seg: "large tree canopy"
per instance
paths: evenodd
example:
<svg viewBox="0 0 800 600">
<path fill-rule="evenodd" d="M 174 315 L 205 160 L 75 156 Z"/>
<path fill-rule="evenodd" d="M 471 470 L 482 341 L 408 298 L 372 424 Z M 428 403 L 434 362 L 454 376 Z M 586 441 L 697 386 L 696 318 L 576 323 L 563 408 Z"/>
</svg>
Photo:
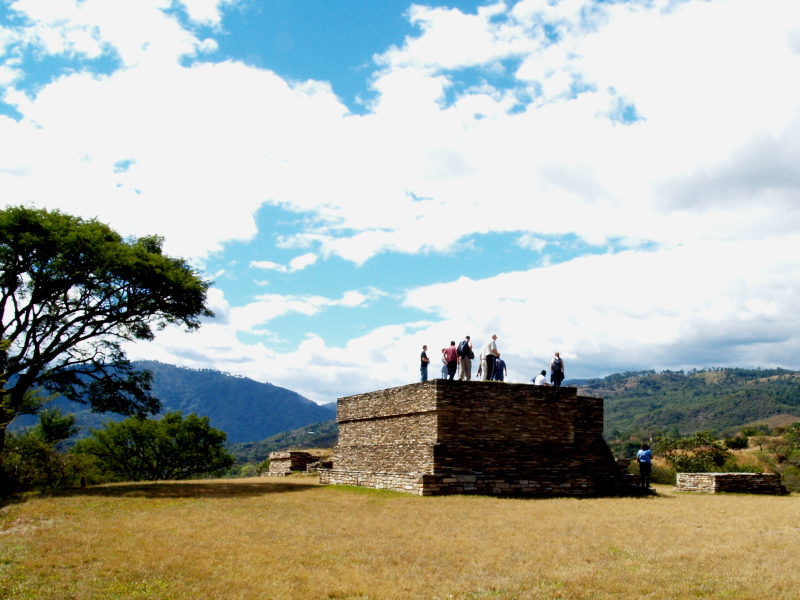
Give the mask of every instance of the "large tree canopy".
<svg viewBox="0 0 800 600">
<path fill-rule="evenodd" d="M 187 479 L 198 475 L 223 471 L 234 464 L 234 458 L 223 448 L 227 434 L 210 426 L 208 417 L 199 417 L 193 413 L 183 419 L 181 412 L 171 412 L 159 420 L 132 417 L 118 423 L 110 422 L 101 429 L 92 429 L 92 436 L 76 443 L 75 452 L 93 455 L 101 471 L 112 475 L 121 480 L 131 481 L 177 479 Z"/>
<path fill-rule="evenodd" d="M 190 330 L 199 328 L 201 318 L 214 316 L 206 306 L 206 294 L 210 284 L 183 260 L 162 254 L 162 238 L 152 236 L 126 240 L 105 224 L 52 211 L 23 207 L 10 207 L 0 212 L 0 319 L 0 375 L 5 382 L 0 404 L 0 451 L 6 426 L 19 414 L 36 412 L 42 402 L 33 391 L 43 389 L 92 406 L 95 411 L 111 411 L 127 415 L 156 413 L 161 405 L 150 394 L 150 375 L 133 370 L 120 344 L 127 340 L 150 340 L 158 329 L 172 323 Z"/>
</svg>

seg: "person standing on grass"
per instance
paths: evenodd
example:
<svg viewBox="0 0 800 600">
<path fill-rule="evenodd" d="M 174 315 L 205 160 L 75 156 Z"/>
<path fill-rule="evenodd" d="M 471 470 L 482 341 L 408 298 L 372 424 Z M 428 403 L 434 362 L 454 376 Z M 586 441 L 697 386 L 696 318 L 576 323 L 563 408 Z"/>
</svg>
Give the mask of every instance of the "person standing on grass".
<svg viewBox="0 0 800 600">
<path fill-rule="evenodd" d="M 421 377 L 420 381 L 424 382 L 428 380 L 428 366 L 430 362 L 429 358 L 427 356 L 427 346 L 423 344 L 422 351 L 420 358 L 421 362 L 420 369 Z"/>
<path fill-rule="evenodd" d="M 637 460 L 639 469 L 640 485 L 643 488 L 650 488 L 650 479 L 652 467 L 652 460 L 653 454 L 647 443 L 643 443 L 640 450 L 637 453 Z"/>
</svg>

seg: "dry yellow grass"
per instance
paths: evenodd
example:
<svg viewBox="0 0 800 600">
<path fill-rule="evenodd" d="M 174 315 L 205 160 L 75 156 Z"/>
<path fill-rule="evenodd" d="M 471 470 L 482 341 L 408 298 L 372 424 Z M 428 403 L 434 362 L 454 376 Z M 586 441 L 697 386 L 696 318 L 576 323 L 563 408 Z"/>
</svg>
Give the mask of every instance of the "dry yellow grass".
<svg viewBox="0 0 800 600">
<path fill-rule="evenodd" d="M 149 598 L 171 600 L 244 599 L 428 599 L 517 598 L 521 599 L 702 598 L 799 598 L 800 576 L 795 564 L 800 543 L 800 497 L 675 494 L 668 486 L 658 487 L 659 497 L 591 499 L 505 499 L 486 497 L 419 497 L 349 488 L 321 487 L 310 476 L 285 479 L 258 479 L 97 487 L 50 497 L 33 497 L 0 510 L 0 598 L 78 600 Z"/>
</svg>

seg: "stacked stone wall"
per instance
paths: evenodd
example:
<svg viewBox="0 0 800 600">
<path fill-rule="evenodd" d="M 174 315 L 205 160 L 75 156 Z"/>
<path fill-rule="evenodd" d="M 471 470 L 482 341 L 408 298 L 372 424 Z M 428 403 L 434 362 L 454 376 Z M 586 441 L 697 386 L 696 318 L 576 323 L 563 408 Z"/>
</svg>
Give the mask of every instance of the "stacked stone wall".
<svg viewBox="0 0 800 600">
<path fill-rule="evenodd" d="M 270 464 L 269 469 L 263 476 L 288 476 L 294 471 L 305 471 L 308 464 L 319 459 L 307 452 L 293 451 L 288 452 L 271 452 L 269 455 Z"/>
<path fill-rule="evenodd" d="M 406 491 L 423 495 L 450 493 L 510 493 L 548 495 L 586 495 L 619 491 L 622 473 L 601 436 L 603 413 L 602 399 L 577 396 L 576 388 L 558 388 L 493 382 L 432 381 L 338 399 L 339 439 L 331 470 L 319 471 L 322 483 L 342 483 Z"/>
<path fill-rule="evenodd" d="M 711 493 L 725 492 L 730 493 L 746 493 L 779 495 L 786 492 L 781 483 L 780 475 L 772 473 L 677 473 L 676 491 L 689 491 Z"/>
</svg>

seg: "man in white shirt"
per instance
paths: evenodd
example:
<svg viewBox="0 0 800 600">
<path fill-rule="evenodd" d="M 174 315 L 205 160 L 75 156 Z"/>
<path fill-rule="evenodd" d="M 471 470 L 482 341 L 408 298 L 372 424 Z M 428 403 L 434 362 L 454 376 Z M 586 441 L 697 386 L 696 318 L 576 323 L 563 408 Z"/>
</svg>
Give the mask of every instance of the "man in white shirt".
<svg viewBox="0 0 800 600">
<path fill-rule="evenodd" d="M 532 380 L 533 384 L 539 386 L 547 386 L 549 385 L 546 380 L 546 376 L 547 372 L 546 370 L 542 370 L 539 375 L 536 376 L 534 380 Z"/>
</svg>

